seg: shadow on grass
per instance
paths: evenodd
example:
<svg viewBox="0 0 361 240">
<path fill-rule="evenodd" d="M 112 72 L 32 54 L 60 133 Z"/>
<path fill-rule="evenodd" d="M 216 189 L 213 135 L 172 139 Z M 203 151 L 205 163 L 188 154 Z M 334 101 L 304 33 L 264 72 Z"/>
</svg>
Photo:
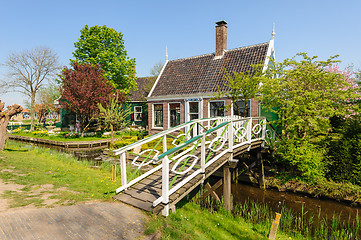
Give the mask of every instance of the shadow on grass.
<svg viewBox="0 0 361 240">
<path fill-rule="evenodd" d="M 27 152 L 30 150 L 26 149 L 19 149 L 5 148 L 4 151 L 13 152 Z"/>
</svg>

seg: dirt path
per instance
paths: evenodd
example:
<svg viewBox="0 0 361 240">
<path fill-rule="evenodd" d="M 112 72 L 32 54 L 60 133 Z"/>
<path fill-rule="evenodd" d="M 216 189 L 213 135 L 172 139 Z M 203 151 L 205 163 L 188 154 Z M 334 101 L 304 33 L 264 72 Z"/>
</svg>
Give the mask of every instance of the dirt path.
<svg viewBox="0 0 361 240">
<path fill-rule="evenodd" d="M 17 208 L 10 208 L 11 201 L 3 197 L 4 192 L 8 190 L 21 192 L 21 190 L 24 186 L 11 183 L 6 183 L 0 179 L 0 239 L 150 239 L 153 237 L 143 235 L 145 222 L 148 217 L 140 210 L 118 202 L 96 202 L 96 201 L 78 204 L 70 206 L 57 206 L 51 200 L 44 206 L 56 206 L 53 208 L 37 208 L 31 205 Z M 43 185 L 33 190 L 34 194 L 40 194 L 45 203 L 49 197 L 44 189 L 51 189 L 52 185 Z"/>
</svg>

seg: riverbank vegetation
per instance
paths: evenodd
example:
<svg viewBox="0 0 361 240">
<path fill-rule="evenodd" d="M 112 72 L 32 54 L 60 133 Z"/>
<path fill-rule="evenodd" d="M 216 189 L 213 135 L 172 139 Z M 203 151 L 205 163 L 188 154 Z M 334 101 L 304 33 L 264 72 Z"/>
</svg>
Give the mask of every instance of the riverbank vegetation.
<svg viewBox="0 0 361 240">
<path fill-rule="evenodd" d="M 11 133 L 14 135 L 24 136 L 28 137 L 45 139 L 64 142 L 71 141 L 91 141 L 107 139 L 111 138 L 110 134 L 105 134 L 104 130 L 95 132 L 95 133 L 82 136 L 78 133 L 64 132 L 50 132 L 46 130 L 42 129 L 34 131 L 25 130 L 21 128 L 18 128 Z M 115 132 L 115 147 L 119 147 L 127 145 L 136 141 L 143 138 L 147 131 L 134 130 L 130 128 L 125 130 Z"/>
<path fill-rule="evenodd" d="M 161 235 L 161 239 L 227 239 L 247 239 L 254 240 L 267 239 L 271 225 L 271 222 L 266 222 L 252 223 L 241 216 L 236 214 L 232 214 L 226 211 L 221 208 L 216 210 L 201 208 L 197 202 L 191 201 L 178 208 L 176 213 L 171 213 L 167 218 L 157 215 L 151 215 L 151 219 L 148 223 L 147 227 L 146 234 L 151 234 L 158 231 Z M 277 232 L 277 239 L 305 239 L 301 236 L 293 236 L 285 233 L 281 230 Z"/>
<path fill-rule="evenodd" d="M 148 223 L 146 233 L 149 234 L 159 231 L 163 239 L 267 239 L 276 212 L 266 204 L 261 204 L 253 202 L 249 200 L 242 204 L 234 206 L 232 213 L 225 211 L 219 204 L 212 208 L 213 203 L 206 208 L 201 208 L 199 203 L 195 199 L 190 202 L 186 203 L 179 208 L 176 213 L 172 213 L 166 218 L 152 214 L 152 219 Z M 277 239 L 339 239 L 348 240 L 359 239 L 361 232 L 361 223 L 358 212 L 355 219 L 350 218 L 345 221 L 341 220 L 340 215 L 333 215 L 329 220 L 321 215 L 322 208 L 317 215 L 312 215 L 302 208 L 302 212 L 298 214 L 282 205 L 280 210 L 281 216 L 280 224 L 277 233 Z"/>
</svg>

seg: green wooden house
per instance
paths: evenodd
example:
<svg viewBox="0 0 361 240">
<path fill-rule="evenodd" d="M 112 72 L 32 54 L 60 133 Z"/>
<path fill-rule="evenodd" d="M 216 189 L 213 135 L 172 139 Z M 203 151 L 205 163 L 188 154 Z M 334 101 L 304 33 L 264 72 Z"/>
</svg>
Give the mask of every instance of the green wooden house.
<svg viewBox="0 0 361 240">
<path fill-rule="evenodd" d="M 135 91 L 131 91 L 130 94 L 128 102 L 123 106 L 126 107 L 130 106 L 132 113 L 128 118 L 129 119 L 126 119 L 130 121 L 132 126 L 140 126 L 146 129 L 147 129 L 148 125 L 148 107 L 146 97 L 149 93 L 156 79 L 156 77 L 141 77 L 136 80 L 138 89 Z"/>
</svg>

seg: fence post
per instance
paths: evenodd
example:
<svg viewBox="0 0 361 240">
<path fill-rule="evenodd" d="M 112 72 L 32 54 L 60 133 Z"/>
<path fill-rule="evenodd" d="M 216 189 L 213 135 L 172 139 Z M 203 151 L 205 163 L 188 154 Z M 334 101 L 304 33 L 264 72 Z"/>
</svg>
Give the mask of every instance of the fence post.
<svg viewBox="0 0 361 240">
<path fill-rule="evenodd" d="M 276 213 L 276 216 L 272 223 L 271 230 L 270 229 L 269 239 L 274 240 L 276 237 L 277 230 L 279 225 L 281 215 L 280 213 Z"/>
<path fill-rule="evenodd" d="M 262 122 L 263 122 L 262 131 L 262 139 L 265 140 L 266 134 L 266 127 L 267 121 L 266 123 L 266 118 L 264 118 Z"/>
<path fill-rule="evenodd" d="M 168 216 L 169 214 L 169 173 L 169 161 L 168 156 L 165 156 L 162 161 L 162 203 L 166 205 L 165 206 L 162 212 L 163 217 L 164 216 Z"/>
<path fill-rule="evenodd" d="M 230 124 L 228 126 L 229 130 L 228 128 L 228 134 L 229 148 L 229 152 L 233 152 L 233 121 L 231 120 Z"/>
<path fill-rule="evenodd" d="M 201 172 L 204 173 L 205 173 L 205 135 L 203 135 L 201 139 Z"/>
<path fill-rule="evenodd" d="M 167 150 L 167 140 L 166 135 L 164 135 L 163 142 L 163 152 L 166 152 Z"/>
<path fill-rule="evenodd" d="M 198 135 L 197 132 L 198 125 L 196 121 L 194 124 L 193 131 L 193 136 L 191 137 L 194 137 Z"/>
<path fill-rule="evenodd" d="M 251 142 L 252 130 L 252 118 L 249 118 L 247 125 L 247 135 L 246 133 L 247 137 L 247 141 L 250 142 Z"/>
<path fill-rule="evenodd" d="M 124 153 L 121 153 L 120 157 L 121 167 L 120 165 L 121 169 L 121 182 L 122 186 L 126 186 L 127 185 L 127 181 L 126 166 L 126 152 L 122 152 Z"/>
</svg>

